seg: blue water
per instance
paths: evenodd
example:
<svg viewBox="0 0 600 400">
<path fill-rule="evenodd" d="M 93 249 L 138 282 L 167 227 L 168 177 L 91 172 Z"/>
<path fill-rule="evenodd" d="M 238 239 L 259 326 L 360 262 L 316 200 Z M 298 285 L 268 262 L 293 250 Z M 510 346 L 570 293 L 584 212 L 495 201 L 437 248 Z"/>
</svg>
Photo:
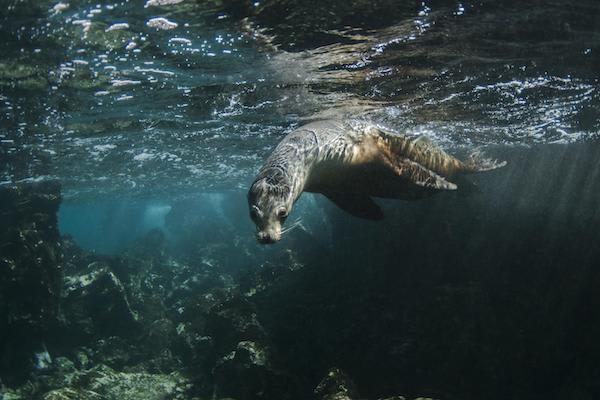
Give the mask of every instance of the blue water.
<svg viewBox="0 0 600 400">
<path fill-rule="evenodd" d="M 62 234 L 71 235 L 82 248 L 104 254 L 116 254 L 130 246 L 133 241 L 154 229 L 165 229 L 165 217 L 171 208 L 168 204 L 158 201 L 144 201 L 123 199 L 119 201 L 97 201 L 92 204 L 88 203 L 79 204 L 68 203 L 63 205 L 59 212 L 59 228 Z"/>
<path fill-rule="evenodd" d="M 0 29 L 8 39 L 2 43 L 0 143 L 5 160 L 0 169 L 0 182 L 59 178 L 68 199 L 105 196 L 175 196 L 196 192 L 244 189 L 266 155 L 289 129 L 316 117 L 363 117 L 408 133 L 430 135 L 450 150 L 483 145 L 525 145 L 575 142 L 596 137 L 598 130 L 597 40 L 594 2 L 585 2 L 573 7 L 557 2 L 525 12 L 516 7 L 482 3 L 423 3 L 395 9 L 385 27 L 372 30 L 337 28 L 337 36 L 303 43 L 302 51 L 287 51 L 286 34 L 237 20 L 234 15 L 210 3 L 186 2 L 168 6 L 148 6 L 133 1 L 100 3 L 83 1 L 55 8 L 56 2 L 18 2 L 1 17 Z M 166 31 L 147 26 L 147 22 L 160 16 L 178 25 Z M 360 24 L 376 26 L 378 19 L 368 13 Z"/>
<path fill-rule="evenodd" d="M 290 129 L 314 118 L 350 116 L 367 119 L 410 134 L 428 135 L 450 151 L 467 151 L 473 147 L 494 145 L 525 146 L 586 141 L 597 137 L 600 119 L 597 66 L 596 7 L 592 1 L 571 8 L 559 2 L 528 12 L 509 6 L 472 3 L 424 3 L 396 9 L 381 28 L 373 15 L 366 15 L 360 26 L 378 26 L 377 30 L 337 29 L 338 37 L 303 39 L 301 46 L 276 30 L 263 29 L 259 22 L 241 22 L 226 7 L 194 2 L 145 7 L 141 2 L 102 3 L 83 1 L 75 3 L 19 2 L 2 15 L 0 28 L 9 39 L 2 43 L 0 146 L 4 161 L 0 168 L 0 181 L 6 183 L 58 178 L 63 186 L 62 230 L 80 237 L 84 245 L 111 252 L 127 239 L 101 245 L 97 238 L 109 226 L 118 226 L 109 211 L 92 218 L 102 224 L 80 224 L 75 210 L 111 208 L 111 200 L 119 210 L 129 202 L 165 202 L 209 192 L 237 192 L 241 197 L 265 156 Z M 178 26 L 164 31 L 147 25 L 152 18 L 165 18 Z M 161 224 L 135 222 L 132 234 Z M 132 214 L 144 214 L 146 205 Z M 546 32 L 549 22 L 557 28 Z"/>
<path fill-rule="evenodd" d="M 119 306 L 104 307 L 104 301 L 115 294 L 101 285 L 98 304 L 83 297 L 64 301 L 74 291 L 57 294 L 71 309 L 50 329 L 49 354 L 74 360 L 81 371 L 104 363 L 121 371 L 187 374 L 197 398 L 259 399 L 256 381 L 272 398 L 307 399 L 332 366 L 348 372 L 365 398 L 373 399 L 399 395 L 465 399 L 594 399 L 600 397 L 598 291 L 599 278 L 600 192 L 600 3 L 594 0 L 523 3 L 518 1 L 300 2 L 289 0 L 247 2 L 186 0 L 157 6 L 155 0 L 92 1 L 4 0 L 0 5 L 0 187 L 47 180 L 60 181 L 63 198 L 57 218 L 67 256 L 59 267 L 68 280 L 108 267 L 141 319 L 136 337 L 110 331 L 121 326 Z M 366 120 L 409 135 L 425 135 L 459 158 L 478 148 L 509 164 L 500 170 L 468 177 L 478 188 L 468 195 L 447 192 L 418 202 L 378 201 L 387 217 L 381 223 L 351 218 L 321 195 L 303 194 L 287 222 L 297 226 L 273 246 L 259 246 L 247 208 L 246 191 L 264 160 L 287 132 L 322 117 Z M 249 341 L 266 347 L 274 354 L 268 367 L 243 359 Z M 79 341 L 76 348 L 68 347 L 71 333 Z M 2 359 L 0 371 L 11 371 Z M 84 365 L 80 352 L 92 360 Z"/>
</svg>

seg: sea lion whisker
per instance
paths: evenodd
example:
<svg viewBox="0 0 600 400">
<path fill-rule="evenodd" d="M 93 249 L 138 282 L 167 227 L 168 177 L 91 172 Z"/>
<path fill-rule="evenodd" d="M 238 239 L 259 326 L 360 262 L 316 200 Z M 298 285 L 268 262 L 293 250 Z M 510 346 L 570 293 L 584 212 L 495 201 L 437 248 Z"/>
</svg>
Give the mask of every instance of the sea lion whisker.
<svg viewBox="0 0 600 400">
<path fill-rule="evenodd" d="M 282 229 L 281 233 L 282 235 L 289 232 L 298 227 L 301 226 L 302 219 L 300 218 L 299 218 L 287 227 L 283 229 Z"/>
<path fill-rule="evenodd" d="M 292 225 L 280 231 L 281 235 L 285 234 L 291 231 L 300 225 L 298 224 L 294 224 L 296 225 Z"/>
</svg>

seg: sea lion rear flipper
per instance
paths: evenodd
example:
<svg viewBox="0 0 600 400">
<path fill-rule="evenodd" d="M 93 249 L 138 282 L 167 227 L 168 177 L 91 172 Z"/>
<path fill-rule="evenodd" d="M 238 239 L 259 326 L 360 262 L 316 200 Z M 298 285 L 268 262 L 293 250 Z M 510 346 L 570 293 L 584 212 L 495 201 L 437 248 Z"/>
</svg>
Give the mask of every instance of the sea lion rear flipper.
<svg viewBox="0 0 600 400">
<path fill-rule="evenodd" d="M 381 220 L 383 217 L 383 213 L 381 209 L 373 200 L 370 196 L 366 195 L 341 192 L 332 192 L 328 193 L 322 193 L 341 209 L 354 216 L 360 218 L 372 220 Z"/>
</svg>

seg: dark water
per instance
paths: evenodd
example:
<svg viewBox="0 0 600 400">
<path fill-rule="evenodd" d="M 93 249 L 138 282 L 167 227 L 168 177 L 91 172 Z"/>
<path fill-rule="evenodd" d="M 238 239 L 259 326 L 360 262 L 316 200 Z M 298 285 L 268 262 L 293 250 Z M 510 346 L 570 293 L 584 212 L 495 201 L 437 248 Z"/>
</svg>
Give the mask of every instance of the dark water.
<svg viewBox="0 0 600 400">
<path fill-rule="evenodd" d="M 117 311 L 103 315 L 92 306 L 63 306 L 64 330 L 52 326 L 43 341 L 50 356 L 71 359 L 81 371 L 102 364 L 121 372 L 182 373 L 191 381 L 188 396 L 155 398 L 327 399 L 314 389 L 332 367 L 343 369 L 364 399 L 429 396 L 442 399 L 592 399 L 600 397 L 600 318 L 598 314 L 600 193 L 600 4 L 596 1 L 444 1 L 400 2 L 190 1 L 157 7 L 140 1 L 109 2 L 0 0 L 0 186 L 59 180 L 63 191 L 57 226 L 85 251 L 64 245 L 66 278 L 107 265 L 122 283 L 132 309 L 142 317 L 141 333 L 134 338 L 105 328 L 115 325 Z M 451 153 L 463 155 L 478 147 L 509 163 L 504 169 L 472 177 L 480 192 L 466 197 L 449 193 L 418 202 L 382 201 L 386 219 L 379 223 L 356 220 L 342 213 L 320 196 L 303 195 L 291 215 L 302 223 L 273 248 L 254 244 L 252 223 L 247 216 L 245 192 L 265 157 L 285 134 L 305 122 L 328 117 L 365 119 L 408 134 L 427 135 Z M 269 369 L 256 361 L 230 365 L 232 351 L 250 341 L 269 348 Z M 4 351 L 0 381 L 22 385 L 24 372 L 10 377 L 12 353 Z M 173 326 L 173 342 L 157 341 L 156 325 Z M 65 385 L 31 378 L 39 387 L 33 398 Z M 82 334 L 77 324 L 87 313 L 103 316 Z M 151 27 L 148 22 L 160 16 L 177 25 L 168 30 Z M 89 349 L 90 364 L 77 364 L 79 348 Z M 108 342 L 128 357 L 125 361 L 106 350 Z M 153 358 L 157 349 L 168 351 L 172 358 Z M 127 351 L 109 341 L 120 337 Z"/>
</svg>

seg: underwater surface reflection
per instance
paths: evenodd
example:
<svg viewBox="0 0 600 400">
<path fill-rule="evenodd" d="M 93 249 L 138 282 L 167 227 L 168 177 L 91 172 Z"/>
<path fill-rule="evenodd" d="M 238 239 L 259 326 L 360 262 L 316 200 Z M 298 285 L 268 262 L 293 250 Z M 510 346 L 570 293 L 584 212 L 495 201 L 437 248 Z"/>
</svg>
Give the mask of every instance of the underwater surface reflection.
<svg viewBox="0 0 600 400">
<path fill-rule="evenodd" d="M 324 22 L 319 14 L 327 9 L 277 1 L 247 7 L 208 2 L 149 3 L 147 7 L 142 2 L 102 3 L 83 1 L 67 3 L 11 1 L 3 13 L 0 28 L 7 39 L 1 44 L 0 85 L 0 129 L 2 154 L 7 160 L 0 171 L 3 183 L 59 177 L 69 198 L 123 193 L 147 196 L 161 192 L 162 197 L 201 191 L 217 191 L 245 188 L 264 157 L 287 131 L 313 118 L 355 116 L 378 122 L 398 131 L 431 136 L 450 150 L 485 145 L 533 145 L 543 143 L 570 143 L 594 138 L 598 132 L 597 2 L 543 2 L 526 10 L 509 2 L 433 2 L 330 5 L 336 17 Z M 152 25 L 155 18 L 164 18 L 176 25 Z M 290 14 L 283 24 L 277 17 Z"/>
</svg>

